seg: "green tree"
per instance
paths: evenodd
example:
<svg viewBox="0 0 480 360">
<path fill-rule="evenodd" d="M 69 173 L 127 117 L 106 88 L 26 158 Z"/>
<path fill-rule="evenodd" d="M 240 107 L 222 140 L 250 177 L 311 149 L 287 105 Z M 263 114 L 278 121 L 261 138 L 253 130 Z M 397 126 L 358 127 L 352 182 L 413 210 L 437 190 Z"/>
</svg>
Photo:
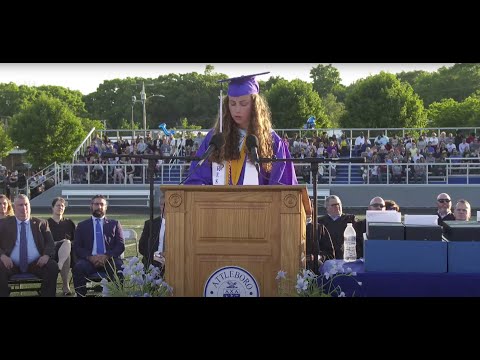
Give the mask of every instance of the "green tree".
<svg viewBox="0 0 480 360">
<path fill-rule="evenodd" d="M 313 89 L 318 92 L 321 98 L 325 97 L 328 94 L 333 93 L 336 88 L 340 85 L 341 81 L 340 74 L 338 70 L 330 64 L 326 65 L 320 64 L 310 70 L 310 77 L 313 81 Z"/>
<path fill-rule="evenodd" d="M 272 76 L 266 81 L 259 81 L 259 85 L 261 93 L 267 92 L 268 91 L 277 83 L 282 80 L 286 81 L 283 77 L 277 76 Z"/>
<path fill-rule="evenodd" d="M 81 118 L 81 124 L 83 129 L 87 134 L 94 126 L 96 130 L 103 129 L 105 129 L 105 127 L 102 121 L 98 120 L 95 120 L 87 118 Z M 130 127 L 127 128 L 130 129 Z"/>
<path fill-rule="evenodd" d="M 435 102 L 431 104 L 428 110 L 428 117 L 430 120 L 429 126 L 442 127 L 455 127 L 460 125 L 466 127 L 470 126 L 475 127 L 480 126 L 480 99 L 475 96 L 470 96 L 462 102 L 458 102 L 452 99 L 444 99 L 439 102 Z"/>
<path fill-rule="evenodd" d="M 83 129 L 81 119 L 77 117 L 69 107 L 58 99 L 53 98 L 45 94 L 42 94 L 28 106 L 13 117 L 12 121 L 12 125 L 9 129 L 10 135 L 13 141 L 20 147 L 27 150 L 27 157 L 34 167 L 42 167 L 48 165 L 53 162 L 69 162 L 73 153 L 76 148 L 86 136 L 86 131 Z"/>
<path fill-rule="evenodd" d="M 87 116 L 87 113 L 83 99 L 83 94 L 79 91 L 75 90 L 71 90 L 60 86 L 53 86 L 50 85 L 46 86 L 42 86 L 36 87 L 39 94 L 44 93 L 63 102 L 73 111 L 76 116 L 82 117 Z"/>
<path fill-rule="evenodd" d="M 316 117 L 316 124 L 317 128 L 325 128 L 330 127 L 330 122 L 326 114 L 321 100 L 317 92 L 313 90 L 312 84 L 298 79 L 289 82 L 285 80 L 279 80 L 270 90 L 265 93 L 268 102 L 272 113 L 273 126 L 276 128 L 302 128 L 305 124 L 307 119 L 312 115 Z"/>
<path fill-rule="evenodd" d="M 463 101 L 472 94 L 480 89 L 480 64 L 476 63 L 472 64 L 456 64 L 450 68 L 442 67 L 438 71 L 419 75 L 413 86 L 415 91 L 423 99 L 425 106 L 429 106 L 432 102 L 438 102 L 444 99 L 451 98 L 459 102 Z"/>
<path fill-rule="evenodd" d="M 411 71 L 407 72 L 403 71 L 399 73 L 395 74 L 400 81 L 407 82 L 414 88 L 415 88 L 415 84 L 417 80 L 420 76 L 423 76 L 428 74 L 429 73 L 423 70 L 414 70 L 416 71 Z"/>
<path fill-rule="evenodd" d="M 188 123 L 188 119 L 187 118 L 183 118 L 182 120 L 181 118 L 181 128 L 184 129 L 198 130 L 202 129 L 202 127 L 197 125 L 191 124 Z"/>
<path fill-rule="evenodd" d="M 343 102 L 338 102 L 336 96 L 332 94 L 328 94 L 323 98 L 321 100 L 324 107 L 326 115 L 327 115 L 331 125 L 334 128 L 340 128 L 340 120 L 343 115 L 344 117 L 345 110 L 345 106 Z"/>
<path fill-rule="evenodd" d="M 422 102 L 409 84 L 404 82 L 400 82 L 395 75 L 384 72 L 356 82 L 349 90 L 345 102 L 346 113 L 340 120 L 342 127 L 365 128 L 392 128 L 396 127 L 400 128 L 405 127 L 410 128 L 426 126 L 426 113 Z"/>
<path fill-rule="evenodd" d="M 212 75 L 214 72 L 214 67 L 215 66 L 208 64 L 205 66 L 204 75 L 209 76 L 207 75 Z"/>
<path fill-rule="evenodd" d="M 1 159 L 7 156 L 9 152 L 13 149 L 13 145 L 12 141 L 5 130 L 3 125 L 4 124 L 0 123 L 0 159 Z"/>
<path fill-rule="evenodd" d="M 22 107 L 27 105 L 36 98 L 38 91 L 34 88 L 23 85 L 19 86 L 11 82 L 7 84 L 5 83 L 0 84 L 0 116 L 12 116 L 19 112 L 22 108 Z"/>
</svg>

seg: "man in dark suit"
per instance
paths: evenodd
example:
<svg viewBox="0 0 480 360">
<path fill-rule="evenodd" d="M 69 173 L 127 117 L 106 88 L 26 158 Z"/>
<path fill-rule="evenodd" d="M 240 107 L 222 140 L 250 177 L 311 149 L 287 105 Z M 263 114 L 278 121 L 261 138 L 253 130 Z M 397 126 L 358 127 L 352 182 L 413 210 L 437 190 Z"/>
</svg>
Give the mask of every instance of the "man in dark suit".
<svg viewBox="0 0 480 360">
<path fill-rule="evenodd" d="M 152 227 L 152 231 L 150 233 L 150 227 L 151 221 L 149 220 L 145 221 L 144 226 L 139 242 L 139 251 L 142 256 L 142 261 L 146 269 L 151 264 L 162 269 L 161 274 L 163 278 L 164 268 L 162 264 L 154 259 L 154 255 L 157 251 L 162 254 L 164 253 L 164 247 L 160 250 L 158 249 L 159 245 L 160 234 L 162 229 L 162 222 L 164 222 L 163 216 L 165 199 L 163 191 L 160 190 L 159 195 L 159 202 L 161 211 L 161 215 L 153 219 Z"/>
<path fill-rule="evenodd" d="M 27 196 L 21 194 L 16 197 L 14 201 L 14 214 L 16 215 L 0 220 L 0 297 L 9 297 L 9 292 L 8 279 L 15 274 L 28 272 L 34 274 L 43 280 L 42 282 L 40 295 L 46 297 L 55 297 L 56 293 L 56 282 L 59 270 L 58 265 L 53 259 L 55 252 L 55 245 L 47 221 L 36 218 L 31 216 L 30 202 Z"/>
<path fill-rule="evenodd" d="M 117 271 L 121 270 L 122 263 L 121 255 L 124 251 L 125 247 L 122 227 L 119 221 L 106 218 L 107 202 L 106 198 L 102 195 L 97 195 L 92 198 L 90 207 L 92 213 L 92 217 L 79 223 L 75 232 L 75 241 L 73 244 L 74 253 L 77 259 L 74 267 L 72 271 L 74 285 L 77 296 L 86 296 L 87 291 L 86 286 L 87 278 L 99 271 L 106 271 L 109 278 L 113 279 L 117 276 L 122 276 Z"/>
</svg>

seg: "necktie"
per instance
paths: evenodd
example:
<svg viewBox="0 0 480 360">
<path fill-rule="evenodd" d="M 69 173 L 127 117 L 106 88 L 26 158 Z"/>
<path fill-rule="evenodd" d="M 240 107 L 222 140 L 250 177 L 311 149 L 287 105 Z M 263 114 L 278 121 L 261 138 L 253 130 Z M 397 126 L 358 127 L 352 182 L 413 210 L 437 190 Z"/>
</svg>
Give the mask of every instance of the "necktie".
<svg viewBox="0 0 480 360">
<path fill-rule="evenodd" d="M 100 219 L 96 219 L 96 237 L 97 253 L 98 255 L 103 254 L 105 253 L 102 230 L 100 223 Z"/>
<path fill-rule="evenodd" d="M 21 222 L 20 241 L 20 251 L 19 249 L 20 255 L 19 263 L 20 271 L 23 273 L 27 272 L 28 268 L 28 253 L 27 246 L 26 227 L 25 222 Z"/>
</svg>

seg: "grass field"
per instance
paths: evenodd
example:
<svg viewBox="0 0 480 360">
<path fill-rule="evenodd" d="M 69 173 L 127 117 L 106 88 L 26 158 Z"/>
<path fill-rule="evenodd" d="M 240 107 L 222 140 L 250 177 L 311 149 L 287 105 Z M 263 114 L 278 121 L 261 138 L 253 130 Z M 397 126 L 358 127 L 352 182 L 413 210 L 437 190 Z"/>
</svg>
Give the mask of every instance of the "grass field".
<svg viewBox="0 0 480 360">
<path fill-rule="evenodd" d="M 127 213 L 115 213 L 115 211 L 107 211 L 107 217 L 120 221 L 122 228 L 135 230 L 137 234 L 137 243 L 140 238 L 143 229 L 144 223 L 149 217 L 149 213 L 125 214 Z M 25 284 L 21 284 L 22 292 L 12 292 L 10 296 L 29 296 L 36 295 L 36 292 L 29 291 L 28 289 L 35 288 L 35 285 Z M 65 217 L 69 218 L 76 224 L 89 218 L 91 214 L 87 212 L 78 214 L 68 214 L 67 210 Z M 125 257 L 133 256 L 137 255 L 137 249 L 135 249 L 135 242 L 133 241 L 126 241 Z M 32 211 L 32 216 L 47 220 L 51 215 L 51 213 L 38 212 Z M 60 276 L 57 277 L 57 297 L 63 297 L 62 288 L 62 284 Z M 73 282 L 70 280 L 70 287 L 73 292 Z M 71 279 L 71 272 L 70 277 Z"/>
</svg>

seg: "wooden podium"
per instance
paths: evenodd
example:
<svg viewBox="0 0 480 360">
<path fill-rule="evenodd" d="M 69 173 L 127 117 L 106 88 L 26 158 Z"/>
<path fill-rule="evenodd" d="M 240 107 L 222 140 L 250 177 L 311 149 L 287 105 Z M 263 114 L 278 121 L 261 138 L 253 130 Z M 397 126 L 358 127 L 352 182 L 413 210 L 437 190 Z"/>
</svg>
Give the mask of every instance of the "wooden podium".
<svg viewBox="0 0 480 360">
<path fill-rule="evenodd" d="M 166 268 L 165 276 L 167 283 L 173 287 L 174 296 L 202 296 L 206 282 L 212 273 L 225 266 L 238 266 L 248 271 L 256 280 L 259 286 L 260 296 L 277 296 L 277 283 L 275 278 L 279 270 L 285 270 L 290 279 L 295 280 L 299 270 L 305 267 L 306 212 L 311 212 L 306 186 L 302 185 L 286 186 L 244 186 L 162 185 L 161 190 L 165 191 L 165 208 L 166 230 L 165 236 Z"/>
</svg>

